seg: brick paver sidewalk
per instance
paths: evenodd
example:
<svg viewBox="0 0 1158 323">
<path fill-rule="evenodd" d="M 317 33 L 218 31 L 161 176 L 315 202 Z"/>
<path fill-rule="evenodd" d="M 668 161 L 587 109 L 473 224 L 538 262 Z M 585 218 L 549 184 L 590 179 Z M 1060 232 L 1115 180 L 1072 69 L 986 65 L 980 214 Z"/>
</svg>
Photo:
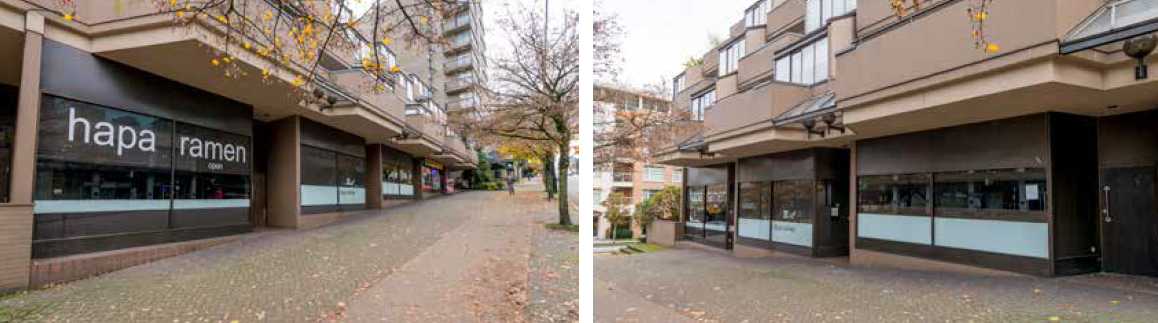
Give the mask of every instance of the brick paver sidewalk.
<svg viewBox="0 0 1158 323">
<path fill-rule="evenodd" d="M 504 192 L 464 192 L 455 195 L 411 204 L 346 220 L 336 224 L 309 230 L 278 232 L 246 238 L 240 241 L 40 291 L 0 297 L 0 318 L 15 314 L 33 321 L 64 322 L 271 322 L 315 322 L 340 318 L 346 305 L 357 300 L 356 296 L 381 281 L 389 281 L 392 274 L 404 272 L 407 264 L 420 261 L 423 254 L 443 241 L 454 241 L 453 234 L 478 226 L 477 222 L 491 209 L 513 214 L 528 213 L 547 204 L 530 192 L 511 197 Z M 487 258 L 486 250 L 473 250 L 467 256 Z M 404 294 L 414 291 L 398 290 L 393 292 Z"/>
<path fill-rule="evenodd" d="M 999 277 L 852 267 L 820 260 L 790 257 L 764 258 L 739 258 L 716 252 L 690 249 L 668 249 L 650 253 L 620 256 L 595 254 L 595 322 L 674 322 L 690 320 L 708 322 L 1106 322 L 1158 322 L 1158 295 L 1145 291 L 1079 283 L 1074 280 L 1015 276 Z"/>
</svg>

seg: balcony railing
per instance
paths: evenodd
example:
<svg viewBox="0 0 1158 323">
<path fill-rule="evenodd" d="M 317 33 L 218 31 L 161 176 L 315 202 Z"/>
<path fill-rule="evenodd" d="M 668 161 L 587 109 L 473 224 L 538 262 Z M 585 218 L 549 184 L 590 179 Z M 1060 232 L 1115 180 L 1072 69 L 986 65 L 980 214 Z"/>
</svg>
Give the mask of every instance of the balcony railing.
<svg viewBox="0 0 1158 323">
<path fill-rule="evenodd" d="M 447 82 L 445 86 L 446 92 L 451 93 L 458 92 L 469 89 L 470 87 L 474 85 L 475 81 L 473 77 L 455 79 Z"/>
<path fill-rule="evenodd" d="M 450 74 L 458 72 L 464 70 L 472 68 L 475 64 L 475 60 L 472 54 L 465 57 L 460 57 L 450 60 L 446 61 L 444 64 L 444 71 L 446 74 Z"/>
<path fill-rule="evenodd" d="M 472 109 L 478 107 L 478 100 L 475 98 L 466 98 L 464 99 L 460 99 L 453 101 L 448 102 L 446 106 L 448 110 L 452 111 L 466 109 Z"/>
<path fill-rule="evenodd" d="M 615 171 L 617 172 L 613 172 L 613 181 L 616 182 L 632 182 L 633 180 L 633 172 L 627 172 Z"/>
<path fill-rule="evenodd" d="M 451 54 L 467 50 L 473 43 L 473 36 L 469 33 L 463 33 L 452 37 L 447 48 L 446 52 Z"/>
<path fill-rule="evenodd" d="M 469 13 L 463 13 L 465 14 L 460 14 L 444 23 L 443 26 L 443 30 L 444 34 L 451 34 L 469 28 L 471 25 L 471 17 Z"/>
</svg>

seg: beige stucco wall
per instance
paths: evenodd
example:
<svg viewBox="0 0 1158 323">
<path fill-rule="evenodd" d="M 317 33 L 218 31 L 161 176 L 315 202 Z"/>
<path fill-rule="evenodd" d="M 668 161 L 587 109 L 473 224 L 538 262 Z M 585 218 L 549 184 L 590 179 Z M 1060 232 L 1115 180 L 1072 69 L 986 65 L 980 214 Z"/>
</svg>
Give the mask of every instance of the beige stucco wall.
<svg viewBox="0 0 1158 323">
<path fill-rule="evenodd" d="M 780 34 L 789 29 L 796 24 L 801 23 L 805 13 L 805 0 L 788 0 L 781 3 L 777 6 L 768 14 L 765 32 L 767 37 L 771 37 Z"/>
<path fill-rule="evenodd" d="M 810 88 L 774 82 L 732 96 L 720 101 L 712 108 L 705 113 L 706 136 L 710 137 L 721 133 L 759 123 L 769 121 L 793 106 L 810 96 Z"/>
</svg>

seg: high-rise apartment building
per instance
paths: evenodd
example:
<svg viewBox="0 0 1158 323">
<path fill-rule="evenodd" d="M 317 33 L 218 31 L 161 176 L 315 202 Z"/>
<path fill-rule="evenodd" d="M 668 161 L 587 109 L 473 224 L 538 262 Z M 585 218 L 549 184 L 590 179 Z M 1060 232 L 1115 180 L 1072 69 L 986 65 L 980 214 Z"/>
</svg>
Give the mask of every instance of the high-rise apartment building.
<svg viewBox="0 0 1158 323">
<path fill-rule="evenodd" d="M 966 12 L 977 12 L 979 0 L 923 1 L 900 16 L 888 1 L 840 0 L 757 0 L 733 25 L 728 39 L 675 79 L 675 108 L 687 109 L 704 123 L 705 132 L 662 150 L 656 156 L 665 164 L 687 167 L 682 238 L 748 255 L 788 253 L 817 257 L 848 257 L 854 265 L 981 271 L 996 270 L 1055 277 L 1097 271 L 1158 276 L 1158 192 L 1155 183 L 1158 161 L 1158 78 L 1146 74 L 1142 58 L 1150 57 L 1158 0 L 1036 0 L 988 2 L 987 14 L 974 15 L 984 28 L 973 30 Z"/>
</svg>

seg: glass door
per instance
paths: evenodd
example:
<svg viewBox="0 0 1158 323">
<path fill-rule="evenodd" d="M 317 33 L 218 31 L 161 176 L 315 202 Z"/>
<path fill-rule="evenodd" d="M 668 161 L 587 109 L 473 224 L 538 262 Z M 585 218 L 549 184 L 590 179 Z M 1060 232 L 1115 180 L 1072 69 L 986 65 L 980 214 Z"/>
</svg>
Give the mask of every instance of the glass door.
<svg viewBox="0 0 1158 323">
<path fill-rule="evenodd" d="M 706 188 L 706 202 L 704 222 L 704 232 L 706 241 L 710 244 L 721 246 L 727 248 L 731 248 L 731 240 L 730 236 L 732 223 L 731 224 L 730 207 L 728 189 L 728 185 L 713 185 Z"/>
</svg>

